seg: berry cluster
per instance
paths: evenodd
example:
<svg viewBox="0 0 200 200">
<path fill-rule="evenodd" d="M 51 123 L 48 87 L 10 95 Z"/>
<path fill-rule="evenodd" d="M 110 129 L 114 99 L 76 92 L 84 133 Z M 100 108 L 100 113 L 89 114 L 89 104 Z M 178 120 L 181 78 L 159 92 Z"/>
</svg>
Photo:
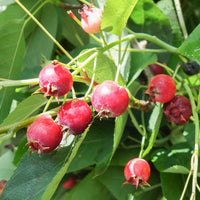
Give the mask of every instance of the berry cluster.
<svg viewBox="0 0 200 200">
<path fill-rule="evenodd" d="M 50 115 L 44 114 L 39 117 L 28 127 L 27 134 L 28 145 L 30 146 L 32 152 L 45 153 L 49 152 L 53 150 L 60 144 L 63 135 L 63 131 L 67 131 L 69 134 L 78 135 L 84 132 L 84 131 L 92 121 L 92 111 L 89 105 L 83 100 L 75 98 L 64 103 L 60 108 L 57 114 L 57 120 L 54 121 Z M 92 105 L 95 111 L 97 111 L 100 118 L 107 117 L 116 117 L 120 115 L 125 112 L 128 106 L 129 102 L 129 97 L 125 87 L 119 86 L 116 82 L 107 80 L 93 88 L 91 100 Z M 59 65 L 58 61 L 53 61 L 52 64 L 48 65 L 41 70 L 39 74 L 39 83 L 40 87 L 39 91 L 43 92 L 45 96 L 52 96 L 57 98 L 66 94 L 70 91 L 73 84 L 72 76 L 69 70 L 63 66 Z"/>
</svg>

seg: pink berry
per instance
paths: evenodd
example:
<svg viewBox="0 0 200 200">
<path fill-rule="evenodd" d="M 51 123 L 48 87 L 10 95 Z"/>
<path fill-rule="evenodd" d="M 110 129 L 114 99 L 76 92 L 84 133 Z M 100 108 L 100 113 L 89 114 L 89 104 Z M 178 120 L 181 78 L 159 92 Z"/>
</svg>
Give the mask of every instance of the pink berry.
<svg viewBox="0 0 200 200">
<path fill-rule="evenodd" d="M 91 100 L 92 105 L 94 108 L 98 113 L 100 117 L 116 117 L 120 115 L 125 112 L 128 106 L 129 102 L 129 97 L 127 92 L 125 88 L 121 86 L 119 86 L 116 82 L 109 80 L 108 80 L 94 87 L 93 90 Z"/>
<path fill-rule="evenodd" d="M 77 99 L 73 99 L 73 100 L 68 101 L 61 106 L 58 112 L 58 120 L 61 126 L 62 126 L 67 128 L 70 134 L 77 135 L 83 133 L 83 132 L 87 127 L 91 121 L 92 119 L 92 112 L 90 107 L 85 101 Z"/>
<path fill-rule="evenodd" d="M 124 169 L 124 174 L 126 181 L 124 184 L 129 184 L 136 185 L 136 190 L 138 186 L 139 185 L 146 185 L 150 186 L 147 182 L 148 178 L 149 180 L 151 170 L 150 167 L 150 166 L 146 160 L 139 158 L 133 158 L 135 159 L 131 159 L 126 165 Z"/>
<path fill-rule="evenodd" d="M 64 188 L 69 189 L 74 187 L 76 183 L 75 177 L 72 175 L 62 184 L 63 189 Z"/>
<path fill-rule="evenodd" d="M 79 13 L 81 16 L 81 21 L 82 27 L 84 31 L 90 34 L 96 33 L 100 31 L 101 19 L 103 10 L 99 8 L 95 8 L 89 7 L 88 9 L 88 6 L 84 4 L 83 7 L 83 12 L 81 11 L 79 11 Z"/>
<path fill-rule="evenodd" d="M 170 122 L 174 122 L 178 124 L 182 124 L 187 122 L 192 114 L 192 110 L 190 100 L 184 96 L 178 95 L 177 95 L 169 102 L 164 105 L 164 112 L 167 118 Z"/>
<path fill-rule="evenodd" d="M 28 141 L 27 145 L 31 147 L 31 152 L 46 153 L 51 151 L 55 149 L 60 143 L 62 139 L 63 134 L 61 130 L 61 128 L 52 118 L 49 114 L 44 114 L 39 117 L 30 125 L 29 126 L 27 130 L 27 141 Z"/>
<path fill-rule="evenodd" d="M 72 76 L 69 70 L 63 66 L 60 65 L 57 61 L 53 61 L 53 63 L 49 65 L 48 65 L 41 70 L 39 74 L 39 84 L 41 88 L 40 91 L 46 93 L 43 95 L 48 96 L 52 96 L 57 97 L 62 96 L 69 92 L 70 91 L 73 84 L 73 81 Z"/>
<path fill-rule="evenodd" d="M 176 90 L 176 85 L 174 81 L 170 76 L 163 74 L 159 74 L 155 76 L 154 76 L 150 82 L 149 83 L 148 88 L 145 93 L 147 93 L 150 97 L 150 98 L 153 102 L 157 101 L 155 102 L 165 103 L 170 101 L 175 96 Z"/>
<path fill-rule="evenodd" d="M 161 74 L 164 72 L 164 68 L 161 66 L 157 64 L 154 63 L 149 65 L 154 75 Z"/>
</svg>

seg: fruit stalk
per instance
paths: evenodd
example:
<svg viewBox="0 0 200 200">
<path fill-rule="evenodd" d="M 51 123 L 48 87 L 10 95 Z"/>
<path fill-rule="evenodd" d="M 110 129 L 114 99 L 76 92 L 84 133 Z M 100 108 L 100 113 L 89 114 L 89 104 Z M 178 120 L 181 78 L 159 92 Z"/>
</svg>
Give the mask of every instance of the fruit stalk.
<svg viewBox="0 0 200 200">
<path fill-rule="evenodd" d="M 192 164 L 193 172 L 192 185 L 192 189 L 191 200 L 195 198 L 196 194 L 197 181 L 198 169 L 198 165 L 199 147 L 199 140 L 200 136 L 199 123 L 199 118 L 196 109 L 196 105 L 191 91 L 189 87 L 185 82 L 184 85 L 184 86 L 189 96 L 192 108 L 193 118 L 194 116 L 195 130 L 195 139 L 194 154 L 193 152 L 194 158 Z"/>
<path fill-rule="evenodd" d="M 21 86 L 32 85 L 38 84 L 39 83 L 39 79 L 38 78 L 34 78 L 34 79 L 18 80 L 10 80 L 0 81 L 0 89 L 2 89 L 4 87 Z"/>
</svg>

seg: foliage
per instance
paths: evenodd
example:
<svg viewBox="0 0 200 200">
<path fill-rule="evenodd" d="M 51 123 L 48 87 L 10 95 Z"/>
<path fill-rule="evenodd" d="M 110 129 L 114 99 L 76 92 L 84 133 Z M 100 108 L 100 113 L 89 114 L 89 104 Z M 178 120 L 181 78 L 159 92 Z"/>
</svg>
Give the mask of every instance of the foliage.
<svg viewBox="0 0 200 200">
<path fill-rule="evenodd" d="M 198 10 L 199 0 L 190 1 L 181 3 L 185 24 L 176 0 L 172 1 L 162 0 L 157 1 L 147 0 L 94 0 L 94 6 L 104 9 L 102 18 L 101 31 L 95 34 L 86 34 L 80 26 L 80 17 L 77 10 L 84 4 L 91 5 L 92 1 L 52 0 L 1 0 L 0 5 L 0 114 L 0 181 L 4 179 L 8 181 L 2 194 L 0 200 L 17 200 L 28 199 L 33 200 L 64 199 L 75 200 L 79 199 L 84 200 L 97 199 L 114 200 L 143 199 L 147 200 L 164 199 L 170 200 L 185 199 L 200 199 L 199 185 L 200 169 L 198 165 L 200 136 L 199 123 L 200 101 L 199 84 L 200 74 L 189 76 L 184 73 L 181 67 L 182 63 L 191 60 L 200 63 L 200 13 L 191 11 Z M 106 80 L 114 80 L 127 89 L 130 99 L 130 104 L 125 113 L 118 117 L 100 120 L 93 109 L 93 120 L 83 134 L 76 136 L 70 136 L 62 143 L 60 147 L 52 152 L 44 154 L 31 153 L 26 145 L 26 129 L 41 113 L 48 112 L 55 120 L 59 108 L 65 101 L 74 97 L 83 99 L 91 105 L 90 101 L 93 84 L 101 83 Z M 192 107 L 192 115 L 187 123 L 179 125 L 168 121 L 163 113 L 163 104 L 150 102 L 145 92 L 152 74 L 147 65 L 158 62 L 165 69 L 164 73 L 173 77 L 176 83 L 177 95 L 183 95 L 190 99 Z M 54 99 L 38 94 L 31 95 L 38 89 L 38 74 L 40 69 L 55 59 L 71 71 L 74 83 L 73 89 L 67 96 L 59 98 L 59 103 Z M 137 190 L 133 185 L 124 184 L 125 180 L 123 170 L 127 162 L 136 157 L 145 158 L 151 165 L 151 174 L 148 182 L 151 186 L 139 186 Z M 72 188 L 67 190 L 61 186 L 72 173 L 76 180 L 76 185 Z M 71 8 L 77 18 L 73 20 L 67 13 Z"/>
</svg>

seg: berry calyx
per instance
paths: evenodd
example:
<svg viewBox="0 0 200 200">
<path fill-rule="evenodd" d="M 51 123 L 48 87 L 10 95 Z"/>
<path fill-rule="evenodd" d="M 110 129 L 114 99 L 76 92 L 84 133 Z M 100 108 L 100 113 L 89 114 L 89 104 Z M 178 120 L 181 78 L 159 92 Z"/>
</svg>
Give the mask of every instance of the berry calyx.
<svg viewBox="0 0 200 200">
<path fill-rule="evenodd" d="M 161 74 L 164 72 L 164 68 L 161 66 L 155 63 L 151 64 L 149 66 L 152 71 L 154 75 Z"/>
<path fill-rule="evenodd" d="M 94 108 L 98 113 L 101 118 L 103 117 L 107 117 L 107 118 L 111 117 L 116 117 L 120 115 L 125 112 L 128 106 L 129 102 L 129 97 L 127 92 L 125 88 L 121 86 L 119 86 L 116 82 L 109 80 L 108 80 L 94 87 L 92 93 L 91 101 L 92 105 Z"/>
<path fill-rule="evenodd" d="M 62 139 L 63 134 L 61 130 L 61 128 L 52 118 L 49 114 L 44 114 L 39 117 L 30 125 L 29 126 L 27 130 L 27 141 L 28 141 L 27 145 L 31 147 L 31 152 L 44 153 L 46 153 L 54 150 L 60 143 Z"/>
<path fill-rule="evenodd" d="M 52 64 L 46 66 L 40 71 L 39 75 L 39 79 L 40 91 L 43 92 L 45 97 L 48 96 L 53 96 L 57 98 L 57 97 L 62 96 L 69 92 L 70 91 L 73 84 L 73 81 L 72 76 L 69 70 L 63 66 L 62 66 L 57 62 L 59 61 L 53 61 Z"/>
<path fill-rule="evenodd" d="M 96 33 L 100 31 L 101 19 L 103 10 L 99 8 L 95 8 L 89 7 L 88 6 L 84 4 L 82 10 L 83 8 L 83 12 L 81 11 L 79 11 L 79 13 L 81 16 L 81 24 L 84 31 L 90 34 Z"/>
<path fill-rule="evenodd" d="M 187 122 L 192 114 L 192 110 L 190 100 L 184 96 L 178 95 L 177 95 L 169 102 L 165 104 L 164 105 L 164 113 L 169 121 L 172 122 L 174 122 L 178 124 L 182 124 Z"/>
<path fill-rule="evenodd" d="M 61 106 L 58 112 L 58 115 L 57 115 L 60 125 L 67 129 L 70 134 L 77 135 L 83 133 L 83 132 L 87 127 L 91 121 L 92 119 L 92 112 L 90 107 L 85 101 L 77 99 L 73 99 L 69 101 L 68 101 Z"/>
<path fill-rule="evenodd" d="M 183 63 L 182 68 L 184 72 L 188 75 L 193 75 L 199 73 L 200 69 L 200 65 L 195 61 L 190 61 L 186 63 Z"/>
<path fill-rule="evenodd" d="M 74 187 L 76 183 L 75 177 L 72 175 L 62 184 L 63 189 L 64 188 L 69 189 Z"/>
<path fill-rule="evenodd" d="M 175 96 L 176 90 L 176 85 L 174 81 L 170 76 L 163 74 L 158 74 L 151 79 L 149 83 L 148 88 L 145 92 L 145 93 L 149 95 L 151 100 L 154 102 L 158 102 L 163 103 L 169 102 Z"/>
<path fill-rule="evenodd" d="M 150 167 L 149 163 L 145 160 L 140 158 L 133 158 L 135 159 L 131 159 L 126 165 L 124 169 L 124 175 L 126 180 L 127 181 L 123 183 L 125 184 L 129 184 L 136 185 L 136 190 L 138 186 L 139 185 L 146 185 L 150 186 L 147 182 L 148 178 L 149 180 L 151 170 Z"/>
</svg>

